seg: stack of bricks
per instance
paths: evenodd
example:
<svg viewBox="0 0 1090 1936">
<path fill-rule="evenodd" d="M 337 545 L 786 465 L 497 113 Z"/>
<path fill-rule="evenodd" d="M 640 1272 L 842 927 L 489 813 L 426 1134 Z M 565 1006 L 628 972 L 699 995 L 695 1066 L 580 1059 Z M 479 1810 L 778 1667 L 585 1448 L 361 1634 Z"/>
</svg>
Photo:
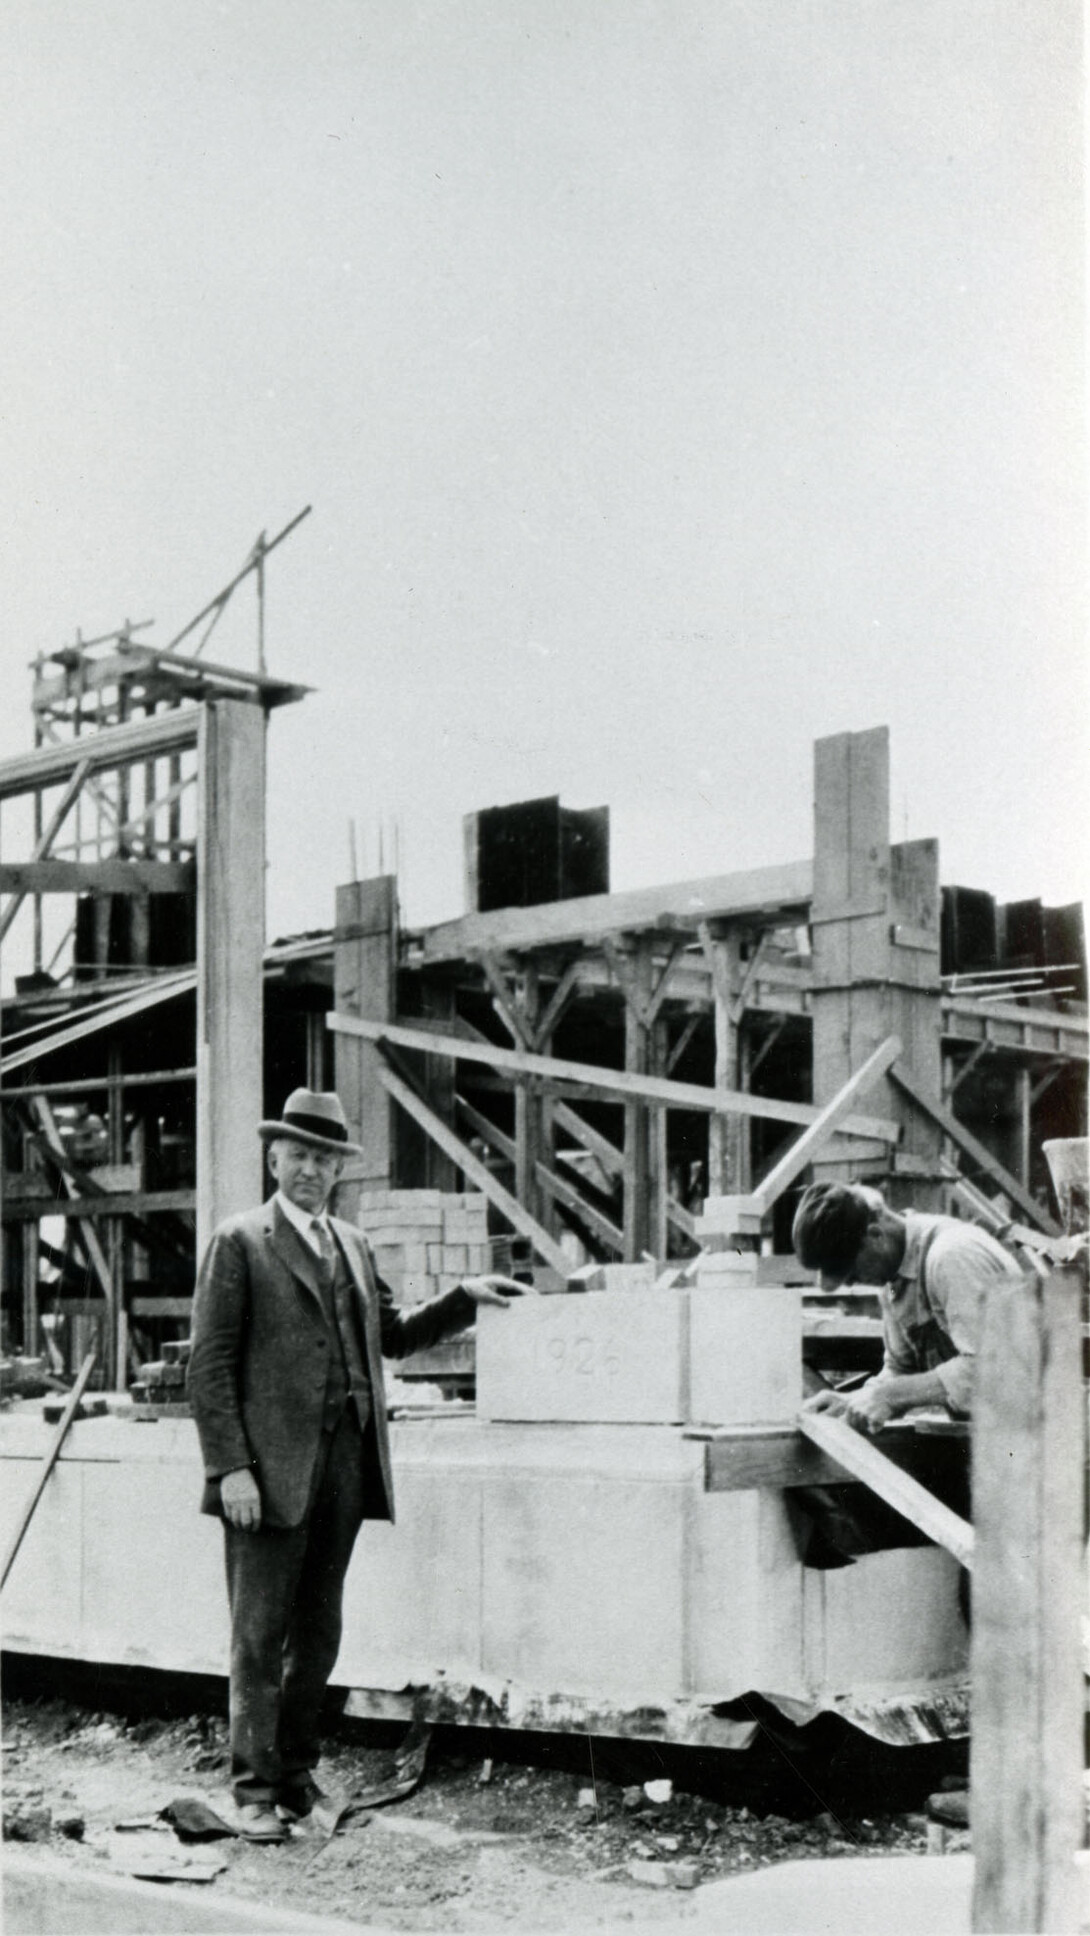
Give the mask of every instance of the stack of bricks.
<svg viewBox="0 0 1090 1936">
<path fill-rule="evenodd" d="M 185 1417 L 190 1415 L 185 1386 L 186 1365 L 191 1349 L 190 1339 L 163 1343 L 163 1358 L 142 1365 L 139 1379 L 130 1388 L 137 1417 L 157 1417 L 164 1413 L 170 1416 Z"/>
<path fill-rule="evenodd" d="M 359 1227 L 372 1248 L 377 1271 L 402 1303 L 417 1303 L 458 1286 L 465 1278 L 494 1268 L 487 1227 L 488 1200 L 479 1191 L 461 1194 L 407 1189 L 364 1192 L 359 1207 Z"/>
</svg>

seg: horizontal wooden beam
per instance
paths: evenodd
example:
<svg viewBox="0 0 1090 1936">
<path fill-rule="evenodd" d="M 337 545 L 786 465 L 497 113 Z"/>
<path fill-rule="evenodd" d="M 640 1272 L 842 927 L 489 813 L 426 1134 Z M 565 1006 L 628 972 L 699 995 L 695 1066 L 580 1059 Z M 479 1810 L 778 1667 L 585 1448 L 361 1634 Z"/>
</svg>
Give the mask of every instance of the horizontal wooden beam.
<svg viewBox="0 0 1090 1936">
<path fill-rule="evenodd" d="M 973 1527 L 934 1496 L 929 1490 L 885 1456 L 877 1443 L 848 1424 L 844 1419 L 826 1413 L 802 1411 L 797 1418 L 798 1429 L 851 1476 L 865 1484 L 930 1539 L 952 1553 L 964 1567 L 971 1569 L 973 1558 Z"/>
<path fill-rule="evenodd" d="M 60 744 L 40 747 L 29 753 L 0 762 L 0 800 L 65 781 L 85 759 L 96 772 L 196 747 L 200 709 L 195 706 L 172 709 L 145 719 L 105 728 Z"/>
<path fill-rule="evenodd" d="M 196 1201 L 195 1191 L 191 1189 L 127 1193 L 113 1192 L 92 1195 L 78 1194 L 72 1196 L 44 1198 L 37 1194 L 5 1193 L 2 1206 L 3 1220 L 25 1222 L 56 1216 L 83 1220 L 146 1215 L 166 1211 L 193 1211 Z"/>
<path fill-rule="evenodd" d="M 41 894 L 94 892 L 115 894 L 178 893 L 192 891 L 197 883 L 193 864 L 112 857 L 91 862 L 71 862 L 51 859 L 18 863 L 0 863 L 0 891 L 18 894 Z"/>
<path fill-rule="evenodd" d="M 705 1454 L 705 1491 L 720 1492 L 766 1488 L 787 1489 L 794 1487 L 843 1483 L 843 1468 L 795 1428 L 739 1427 L 707 1439 Z"/>
<path fill-rule="evenodd" d="M 671 925 L 689 927 L 695 932 L 700 921 L 764 914 L 786 918 L 793 913 L 805 920 L 812 892 L 813 863 L 806 861 L 616 894 L 588 896 L 534 906 L 472 914 L 424 930 L 417 938 L 426 963 L 462 959 L 481 950 L 525 949 Z"/>
<path fill-rule="evenodd" d="M 891 1072 L 891 1079 L 916 1105 L 934 1120 L 949 1138 L 1011 1198 L 1036 1227 L 1053 1236 L 1062 1235 L 1060 1228 L 1016 1177 L 1011 1174 L 988 1149 L 935 1098 L 931 1096 L 903 1069 L 895 1067 Z"/>
<path fill-rule="evenodd" d="M 567 1256 L 549 1234 L 493 1176 L 486 1166 L 468 1147 L 421 1099 L 409 1085 L 388 1064 L 381 1064 L 378 1073 L 384 1088 L 437 1145 L 495 1206 L 519 1233 L 529 1238 L 535 1249 L 545 1262 L 565 1277 L 569 1274 L 570 1265 Z"/>
<path fill-rule="evenodd" d="M 793 1103 L 751 1094 L 600 1067 L 435 1033 L 395 1023 L 374 1021 L 333 1011 L 327 1015 L 327 1025 L 333 1030 L 420 1051 L 478 1063 L 522 1077 L 534 1076 L 581 1085 L 589 1093 L 683 1110 L 744 1115 L 807 1126 L 821 1113 L 812 1105 Z M 900 1139 L 900 1127 L 888 1119 L 851 1115 L 837 1125 L 838 1133 L 894 1144 Z"/>
</svg>

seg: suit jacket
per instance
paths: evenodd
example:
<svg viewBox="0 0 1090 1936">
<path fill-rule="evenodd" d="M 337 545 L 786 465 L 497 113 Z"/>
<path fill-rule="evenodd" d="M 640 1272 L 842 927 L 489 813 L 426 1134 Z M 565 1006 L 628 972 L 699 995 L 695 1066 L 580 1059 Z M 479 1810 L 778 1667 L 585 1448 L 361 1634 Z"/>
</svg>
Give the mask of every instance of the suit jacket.
<svg viewBox="0 0 1090 1936">
<path fill-rule="evenodd" d="M 203 1452 L 206 1479 L 201 1511 L 222 1514 L 219 1481 L 225 1473 L 246 1466 L 253 1471 L 261 1489 L 264 1525 L 283 1528 L 299 1525 L 305 1516 L 320 1438 L 330 1338 L 318 1287 L 319 1260 L 272 1199 L 260 1209 L 229 1218 L 216 1230 L 200 1267 L 196 1289 L 187 1388 Z M 403 1357 L 465 1326 L 474 1317 L 474 1301 L 460 1287 L 420 1306 L 398 1309 L 386 1284 L 377 1276 L 366 1240 L 352 1224 L 330 1217 L 355 1288 L 360 1338 L 371 1383 L 373 1428 L 364 1439 L 376 1464 L 366 1517 L 394 1519 L 394 1501 L 382 1368 L 382 1356 Z"/>
</svg>

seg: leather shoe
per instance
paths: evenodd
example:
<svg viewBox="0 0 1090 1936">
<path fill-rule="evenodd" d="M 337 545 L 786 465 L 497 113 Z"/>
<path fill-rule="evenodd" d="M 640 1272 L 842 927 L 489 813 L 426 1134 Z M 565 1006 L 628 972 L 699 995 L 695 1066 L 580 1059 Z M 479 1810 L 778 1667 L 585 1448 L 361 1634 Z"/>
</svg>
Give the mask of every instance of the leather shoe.
<svg viewBox="0 0 1090 1936">
<path fill-rule="evenodd" d="M 305 1782 L 283 1789 L 277 1797 L 276 1812 L 282 1822 L 300 1821 L 310 1815 L 316 1806 L 327 1799 L 319 1785 L 311 1778 Z"/>
<path fill-rule="evenodd" d="M 231 1824 L 243 1839 L 256 1842 L 284 1842 L 287 1834 L 285 1824 L 270 1805 L 263 1803 L 243 1803 L 235 1805 Z"/>
</svg>

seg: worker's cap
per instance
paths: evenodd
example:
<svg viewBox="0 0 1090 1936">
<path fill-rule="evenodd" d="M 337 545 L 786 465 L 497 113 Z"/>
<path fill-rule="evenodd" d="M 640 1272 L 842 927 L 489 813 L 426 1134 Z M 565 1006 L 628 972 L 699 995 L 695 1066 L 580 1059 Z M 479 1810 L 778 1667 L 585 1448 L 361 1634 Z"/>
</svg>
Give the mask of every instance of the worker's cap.
<svg viewBox="0 0 1090 1936">
<path fill-rule="evenodd" d="M 258 1127 L 258 1134 L 265 1143 L 285 1138 L 328 1152 L 357 1155 L 361 1153 L 360 1146 L 349 1142 L 347 1118 L 339 1097 L 333 1092 L 315 1092 L 302 1087 L 294 1090 L 285 1102 L 281 1119 L 262 1121 Z"/>
<path fill-rule="evenodd" d="M 817 1182 L 808 1187 L 800 1200 L 792 1226 L 792 1243 L 800 1263 L 807 1269 L 820 1271 L 822 1289 L 837 1289 L 850 1275 L 875 1209 L 863 1191 L 853 1186 L 835 1182 Z"/>
</svg>

